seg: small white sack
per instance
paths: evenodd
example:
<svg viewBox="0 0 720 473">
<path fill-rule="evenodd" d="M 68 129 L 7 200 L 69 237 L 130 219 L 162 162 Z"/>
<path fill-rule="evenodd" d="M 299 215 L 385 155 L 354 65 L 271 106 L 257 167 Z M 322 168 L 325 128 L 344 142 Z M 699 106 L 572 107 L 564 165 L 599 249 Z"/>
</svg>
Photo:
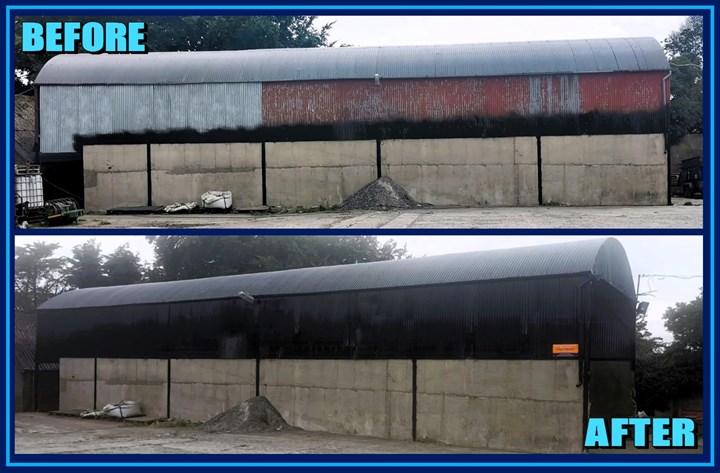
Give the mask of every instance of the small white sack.
<svg viewBox="0 0 720 473">
<path fill-rule="evenodd" d="M 232 191 L 210 191 L 202 194 L 201 199 L 203 208 L 224 209 L 230 209 L 232 206 Z"/>
</svg>

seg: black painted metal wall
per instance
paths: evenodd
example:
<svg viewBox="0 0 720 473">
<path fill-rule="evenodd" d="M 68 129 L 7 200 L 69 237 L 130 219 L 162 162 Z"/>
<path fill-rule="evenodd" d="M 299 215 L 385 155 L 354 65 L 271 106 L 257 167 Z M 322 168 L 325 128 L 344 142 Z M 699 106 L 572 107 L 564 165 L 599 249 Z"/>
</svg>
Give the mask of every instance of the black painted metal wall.
<svg viewBox="0 0 720 473">
<path fill-rule="evenodd" d="M 588 326 L 587 338 L 591 359 L 634 359 L 634 302 L 602 280 L 592 279 L 580 302 L 578 289 L 590 276 L 571 276 L 492 281 L 432 286 L 259 298 L 252 304 L 237 298 L 205 301 L 75 309 L 41 310 L 38 315 L 38 362 L 56 362 L 60 357 L 163 358 L 309 358 L 358 359 L 411 358 L 460 359 L 552 359 L 552 343 L 583 343 L 583 327 Z"/>
</svg>

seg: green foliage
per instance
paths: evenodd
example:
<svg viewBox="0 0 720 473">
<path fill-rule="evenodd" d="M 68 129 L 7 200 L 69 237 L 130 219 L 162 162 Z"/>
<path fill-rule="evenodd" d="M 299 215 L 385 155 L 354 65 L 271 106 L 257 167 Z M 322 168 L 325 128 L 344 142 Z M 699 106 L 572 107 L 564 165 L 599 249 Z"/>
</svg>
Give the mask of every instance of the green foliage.
<svg viewBox="0 0 720 473">
<path fill-rule="evenodd" d="M 130 251 L 127 244 L 117 248 L 113 253 L 107 256 L 102 266 L 103 271 L 106 275 L 107 286 L 134 284 L 143 281 L 143 271 L 138 256 Z"/>
<path fill-rule="evenodd" d="M 316 17 L 312 16 L 192 16 L 169 18 L 165 17 L 151 18 L 148 28 L 148 45 L 151 51 L 208 51 L 231 50 L 333 46 L 328 41 L 328 35 L 332 24 L 323 25 L 318 29 L 313 26 Z"/>
<path fill-rule="evenodd" d="M 700 16 L 690 16 L 684 21 L 679 30 L 671 33 L 665 41 L 665 51 L 672 57 L 683 55 L 692 63 L 702 66 L 703 62 L 703 18 Z"/>
<path fill-rule="evenodd" d="M 51 298 L 67 289 L 67 275 L 66 271 L 68 263 L 66 257 L 55 257 L 55 251 L 59 248 L 59 244 L 54 243 L 36 242 L 31 244 L 15 248 L 15 310 L 20 313 L 34 313 L 37 307 Z"/>
<path fill-rule="evenodd" d="M 119 22 L 144 21 L 147 25 L 147 43 L 148 51 L 158 52 L 165 51 L 206 51 L 332 46 L 328 39 L 332 23 L 323 25 L 318 28 L 314 26 L 316 16 L 171 16 L 149 17 L 76 17 L 41 16 L 17 18 L 15 25 L 16 69 L 16 93 L 27 88 L 25 82 L 32 83 L 43 65 L 55 55 L 51 53 L 29 54 L 21 52 L 22 32 L 22 24 L 28 20 L 44 24 L 50 21 L 115 21 Z"/>
<path fill-rule="evenodd" d="M 674 307 L 668 308 L 663 316 L 665 320 L 665 326 L 673 335 L 673 341 L 665 352 L 675 373 L 675 381 L 678 396 L 695 394 L 702 391 L 703 333 L 703 297 L 701 293 L 697 298 L 687 303 L 677 303 Z"/>
<path fill-rule="evenodd" d="M 666 411 L 670 406 L 670 402 L 677 398 L 702 392 L 702 294 L 691 302 L 685 303 L 677 303 L 674 307 L 668 308 L 664 315 L 666 328 L 673 334 L 673 342 L 665 345 L 658 337 L 652 337 L 648 330 L 645 316 L 638 318 L 636 326 L 636 359 L 635 382 L 637 408 L 651 415 L 655 410 Z"/>
<path fill-rule="evenodd" d="M 103 286 L 107 284 L 107 278 L 103 273 L 103 257 L 100 246 L 93 238 L 85 243 L 75 246 L 72 251 L 73 257 L 69 260 L 68 275 L 68 283 L 75 288 L 83 288 Z"/>
<path fill-rule="evenodd" d="M 670 144 L 676 144 L 687 134 L 703 133 L 703 18 L 698 16 L 687 18 L 678 31 L 673 32 L 665 41 L 665 50 L 670 59 L 670 64 L 672 73 L 671 82 L 671 104 L 669 130 Z"/>
<path fill-rule="evenodd" d="M 151 280 L 175 280 L 279 270 L 315 266 L 345 264 L 398 259 L 408 256 L 405 248 L 399 248 L 393 240 L 382 244 L 373 236 L 322 237 L 256 236 L 222 237 L 212 236 L 158 236 L 148 238 L 153 242 L 156 257 L 155 268 L 150 276 Z"/>
<path fill-rule="evenodd" d="M 668 308 L 663 316 L 667 330 L 673 334 L 674 341 L 672 345 L 679 349 L 702 354 L 703 338 L 703 296 L 701 294 L 692 301 L 677 303 L 674 307 Z"/>
</svg>

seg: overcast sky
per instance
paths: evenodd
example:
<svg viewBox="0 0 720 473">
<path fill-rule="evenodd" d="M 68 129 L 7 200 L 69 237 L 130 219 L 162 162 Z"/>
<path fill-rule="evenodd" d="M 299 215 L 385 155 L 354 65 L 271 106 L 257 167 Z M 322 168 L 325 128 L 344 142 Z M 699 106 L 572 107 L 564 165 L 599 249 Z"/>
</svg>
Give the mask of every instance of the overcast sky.
<svg viewBox="0 0 720 473">
<path fill-rule="evenodd" d="M 702 276 L 703 270 L 702 237 L 698 236 L 616 236 L 627 252 L 635 283 L 639 274 L 646 275 Z M 472 251 L 534 245 L 601 237 L 595 236 L 388 236 L 378 237 L 382 241 L 392 239 L 401 245 L 405 245 L 412 256 L 417 257 Z M 670 340 L 663 324 L 662 315 L 667 307 L 682 301 L 690 301 L 698 295 L 703 282 L 701 278 L 686 279 L 651 277 L 641 277 L 640 293 L 650 293 L 640 299 L 650 302 L 648 313 L 648 327 L 654 335 Z M 16 244 L 23 245 L 36 241 L 57 242 L 62 246 L 57 255 L 70 256 L 72 247 L 92 238 L 101 244 L 103 253 L 110 253 L 118 246 L 128 243 L 131 250 L 145 263 L 151 263 L 154 259 L 152 247 L 144 236 L 124 236 L 120 235 L 88 236 L 16 236 Z"/>
<path fill-rule="evenodd" d="M 653 37 L 662 42 L 673 31 L 678 29 L 685 17 L 679 16 L 496 16 L 479 15 L 475 16 L 319 16 L 315 23 L 318 27 L 327 23 L 335 22 L 330 32 L 330 41 L 357 46 L 421 45 L 552 40 L 633 37 Z"/>
</svg>

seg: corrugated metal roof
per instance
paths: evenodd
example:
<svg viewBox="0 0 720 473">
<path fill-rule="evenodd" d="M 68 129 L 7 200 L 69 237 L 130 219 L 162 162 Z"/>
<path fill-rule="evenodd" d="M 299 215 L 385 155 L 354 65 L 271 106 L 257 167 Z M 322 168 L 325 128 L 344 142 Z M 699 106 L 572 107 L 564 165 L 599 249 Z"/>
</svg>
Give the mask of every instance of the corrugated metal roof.
<svg viewBox="0 0 720 473">
<path fill-rule="evenodd" d="M 605 280 L 629 297 L 634 299 L 634 288 L 629 263 L 622 246 L 616 239 L 608 238 L 538 246 L 445 255 L 402 260 L 297 269 L 282 271 L 178 281 L 83 289 L 68 292 L 55 297 L 41 306 L 41 310 L 193 301 L 236 297 L 241 290 L 255 296 L 292 295 L 430 285 L 465 282 L 588 273 Z"/>
<path fill-rule="evenodd" d="M 35 83 L 39 85 L 84 84 L 163 84 L 351 79 L 373 79 L 375 74 L 388 79 L 403 78 L 469 77 L 629 71 L 670 70 L 662 46 L 653 38 L 604 39 L 422 46 L 279 49 L 235 51 L 150 53 L 144 55 L 92 54 L 60 55 L 50 60 L 39 73 Z"/>
</svg>

